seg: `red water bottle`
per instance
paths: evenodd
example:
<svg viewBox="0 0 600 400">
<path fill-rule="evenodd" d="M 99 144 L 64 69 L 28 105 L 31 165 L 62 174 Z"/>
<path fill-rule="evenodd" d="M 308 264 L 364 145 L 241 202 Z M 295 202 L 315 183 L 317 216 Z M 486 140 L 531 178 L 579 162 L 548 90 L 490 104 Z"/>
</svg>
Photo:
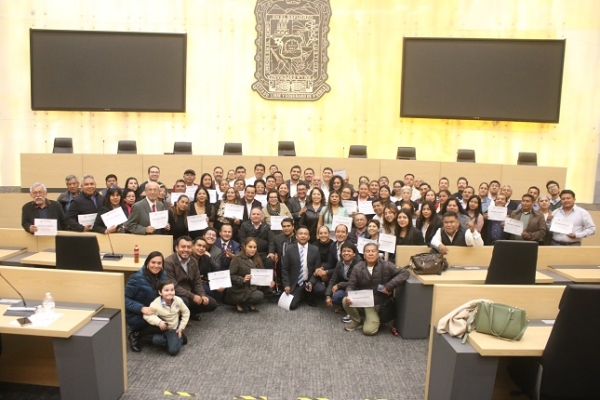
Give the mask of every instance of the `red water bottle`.
<svg viewBox="0 0 600 400">
<path fill-rule="evenodd" d="M 139 254 L 140 256 L 139 246 L 136 244 L 134 247 L 134 263 L 139 263 Z"/>
</svg>

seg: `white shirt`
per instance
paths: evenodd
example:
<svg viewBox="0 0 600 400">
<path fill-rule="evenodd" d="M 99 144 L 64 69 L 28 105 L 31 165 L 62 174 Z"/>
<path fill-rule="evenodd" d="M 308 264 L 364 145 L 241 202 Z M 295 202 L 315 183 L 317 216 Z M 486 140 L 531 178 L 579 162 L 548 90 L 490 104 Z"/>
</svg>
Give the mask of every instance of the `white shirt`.
<svg viewBox="0 0 600 400">
<path fill-rule="evenodd" d="M 480 234 L 476 229 L 473 233 L 470 229 L 465 229 L 465 241 L 468 247 L 482 247 L 484 244 Z M 444 229 L 443 227 L 438 229 L 431 241 L 431 247 L 438 249 L 439 245 L 443 244 L 442 241 L 442 232 Z M 452 241 L 454 236 L 451 237 L 445 233 Z"/>
<path fill-rule="evenodd" d="M 303 281 L 307 281 L 309 277 L 308 276 L 308 267 L 307 263 L 308 253 L 308 244 L 302 245 L 298 243 L 298 246 L 299 254 L 302 254 L 301 251 L 302 248 L 304 252 L 303 256 L 303 259 L 299 261 L 301 261 L 301 266 L 303 266 L 302 270 L 300 272 Z"/>
<path fill-rule="evenodd" d="M 586 237 L 593 235 L 595 232 L 595 225 L 591 216 L 588 211 L 576 205 L 569 211 L 566 214 L 562 207 L 561 207 L 553 211 L 552 214 L 554 218 L 573 223 L 573 231 L 576 235 L 576 238 L 572 238 L 567 235 L 553 232 L 553 240 L 561 242 L 577 242 Z"/>
</svg>

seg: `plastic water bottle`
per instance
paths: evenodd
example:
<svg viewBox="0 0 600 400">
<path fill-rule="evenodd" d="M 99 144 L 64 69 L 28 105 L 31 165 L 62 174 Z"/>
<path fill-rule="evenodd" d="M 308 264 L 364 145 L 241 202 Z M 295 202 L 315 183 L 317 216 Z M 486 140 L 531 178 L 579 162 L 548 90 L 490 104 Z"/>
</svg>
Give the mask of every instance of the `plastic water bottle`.
<svg viewBox="0 0 600 400">
<path fill-rule="evenodd" d="M 42 305 L 45 313 L 47 317 L 52 317 L 54 314 L 55 306 L 55 302 L 49 291 L 45 296 Z"/>
</svg>

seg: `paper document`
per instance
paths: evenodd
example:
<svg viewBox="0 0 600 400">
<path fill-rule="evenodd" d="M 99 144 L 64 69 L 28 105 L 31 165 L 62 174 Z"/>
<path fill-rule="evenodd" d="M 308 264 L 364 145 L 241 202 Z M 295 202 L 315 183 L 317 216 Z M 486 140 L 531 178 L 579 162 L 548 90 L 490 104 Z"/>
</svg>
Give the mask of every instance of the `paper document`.
<svg viewBox="0 0 600 400">
<path fill-rule="evenodd" d="M 379 249 L 380 251 L 384 251 L 390 253 L 395 253 L 396 249 L 396 237 L 397 236 L 388 234 L 380 233 L 379 236 Z"/>
<path fill-rule="evenodd" d="M 372 202 L 370 201 L 358 201 L 358 212 L 362 213 L 366 215 L 371 215 L 375 214 L 375 213 L 372 206 Z"/>
<path fill-rule="evenodd" d="M 263 208 L 264 207 L 267 205 L 267 195 L 265 194 L 257 194 L 254 199 L 260 202 Z"/>
<path fill-rule="evenodd" d="M 244 211 L 244 206 L 242 205 L 231 204 L 227 203 L 224 208 L 224 217 L 242 220 Z"/>
<path fill-rule="evenodd" d="M 497 221 L 505 221 L 507 214 L 507 208 L 505 207 L 498 207 L 494 205 L 490 205 L 488 209 L 488 220 Z"/>
<path fill-rule="evenodd" d="M 290 306 L 294 296 L 290 294 L 282 293 L 280 297 L 278 302 L 278 306 L 288 311 L 290 310 Z"/>
<path fill-rule="evenodd" d="M 351 200 L 342 200 L 342 205 L 347 211 L 349 215 L 358 211 L 358 205 L 357 201 Z"/>
<path fill-rule="evenodd" d="M 368 239 L 361 237 L 359 237 L 357 241 L 357 249 L 360 254 L 363 254 L 364 248 L 365 245 L 371 243 L 378 244 L 378 242 L 374 240 Z"/>
<path fill-rule="evenodd" d="M 346 217 L 342 216 L 334 215 L 332 219 L 332 227 L 331 231 L 335 234 L 336 227 L 340 225 L 344 225 L 348 228 L 348 232 L 350 232 L 352 227 L 353 219 L 352 217 Z"/>
<path fill-rule="evenodd" d="M 273 279 L 273 270 L 269 269 L 251 269 L 251 280 L 249 284 L 259 286 L 270 286 Z"/>
<path fill-rule="evenodd" d="M 118 207 L 101 215 L 101 218 L 107 228 L 120 225 L 127 221 L 127 217 L 121 207 Z"/>
<path fill-rule="evenodd" d="M 374 295 L 372 289 L 363 290 L 349 291 L 347 293 L 348 298 L 352 301 L 351 307 L 374 307 Z"/>
<path fill-rule="evenodd" d="M 216 290 L 222 288 L 228 288 L 232 287 L 231 276 L 229 270 L 222 270 L 224 271 L 209 272 L 208 274 L 209 284 L 210 290 Z"/>
<path fill-rule="evenodd" d="M 345 180 L 346 178 L 346 170 L 344 169 L 337 169 L 339 170 L 334 170 L 333 173 L 334 177 L 336 175 L 338 175 L 343 179 Z"/>
<path fill-rule="evenodd" d="M 550 230 L 552 232 L 563 234 L 567 235 L 573 232 L 573 223 L 565 220 L 560 219 L 561 218 L 556 218 L 556 217 L 552 219 Z"/>
<path fill-rule="evenodd" d="M 523 232 L 524 229 L 522 221 L 514 219 L 507 217 L 505 220 L 504 232 L 520 236 Z"/>
<path fill-rule="evenodd" d="M 209 203 L 214 204 L 217 202 L 217 191 L 214 189 L 207 189 L 209 196 Z M 194 199 L 193 199 L 194 201 L 196 200 Z"/>
<path fill-rule="evenodd" d="M 194 198 L 196 190 L 197 190 L 198 186 L 192 186 L 190 187 L 186 186 L 186 190 L 185 194 L 186 194 L 188 198 L 190 203 L 195 200 Z"/>
<path fill-rule="evenodd" d="M 277 231 L 282 230 L 282 228 L 281 224 L 284 218 L 285 219 L 290 217 L 282 216 L 271 216 L 270 218 L 271 226 L 271 230 L 273 231 Z"/>
<path fill-rule="evenodd" d="M 170 195 L 170 201 L 173 206 L 176 202 L 177 202 L 181 195 L 183 195 L 186 193 L 176 192 L 172 192 Z"/>
<path fill-rule="evenodd" d="M 198 231 L 206 229 L 208 227 L 207 218 L 206 214 L 201 214 L 199 215 L 188 216 L 187 218 L 188 226 L 188 230 L 191 231 Z"/>
<path fill-rule="evenodd" d="M 42 219 L 34 218 L 34 225 L 38 228 L 34 235 L 41 236 L 57 236 L 57 219 Z"/>
<path fill-rule="evenodd" d="M 149 213 L 150 221 L 150 226 L 154 227 L 156 229 L 160 229 L 165 228 L 168 223 L 168 213 L 167 209 L 162 211 L 152 212 Z"/>
<path fill-rule="evenodd" d="M 97 212 L 92 214 L 88 214 L 78 215 L 77 219 L 79 224 L 85 226 L 93 226 L 97 216 Z"/>
</svg>

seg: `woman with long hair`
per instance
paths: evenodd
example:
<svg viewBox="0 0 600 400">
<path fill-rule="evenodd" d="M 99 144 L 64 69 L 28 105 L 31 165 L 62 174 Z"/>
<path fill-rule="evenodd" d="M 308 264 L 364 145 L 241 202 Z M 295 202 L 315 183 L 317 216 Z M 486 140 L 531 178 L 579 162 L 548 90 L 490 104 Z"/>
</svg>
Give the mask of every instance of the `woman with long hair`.
<svg viewBox="0 0 600 400">
<path fill-rule="evenodd" d="M 124 232 L 123 224 L 116 226 L 107 227 L 101 217 L 104 214 L 115 209 L 122 208 L 122 197 L 121 190 L 116 187 L 110 187 L 107 192 L 102 205 L 98 211 L 96 219 L 92 228 L 93 232 L 103 233 L 110 234 L 108 233 Z"/>
<path fill-rule="evenodd" d="M 218 233 L 219 232 L 223 223 L 228 223 L 232 224 L 234 235 L 234 240 L 237 240 L 237 233 L 242 222 L 239 218 L 224 217 L 225 207 L 227 204 L 242 205 L 238 191 L 232 187 L 228 187 L 224 192 L 221 200 L 216 203 L 212 210 L 212 215 L 211 219 L 214 223 L 214 227 Z"/>
<path fill-rule="evenodd" d="M 466 213 L 469 217 L 473 223 L 476 230 L 481 233 L 484 224 L 484 220 L 483 215 L 481 204 L 481 199 L 477 196 L 472 196 L 469 200 L 467 204 L 467 208 Z"/>
<path fill-rule="evenodd" d="M 416 229 L 420 231 L 425 241 L 425 244 L 429 246 L 433 237 L 439 228 L 443 226 L 442 218 L 436 213 L 435 208 L 435 203 L 431 201 L 427 201 L 421 205 L 420 215 L 418 218 L 416 224 Z"/>
<path fill-rule="evenodd" d="M 137 201 L 137 197 L 135 191 L 127 188 L 123 190 L 122 195 L 123 200 L 122 203 L 122 207 L 127 217 L 131 214 L 133 204 Z"/>
<path fill-rule="evenodd" d="M 378 195 L 380 186 L 378 181 L 376 180 L 372 180 L 369 184 L 370 195 L 371 197 L 376 198 Z"/>
<path fill-rule="evenodd" d="M 329 183 L 329 192 L 334 191 L 341 192 L 342 189 L 345 184 L 344 179 L 339 175 L 334 175 L 331 179 Z"/>
<path fill-rule="evenodd" d="M 482 211 L 484 214 L 488 212 L 487 211 L 491 202 L 491 198 L 488 196 L 489 190 L 489 184 L 486 182 L 481 182 L 478 188 L 478 192 L 477 196 L 480 198 Z"/>
<path fill-rule="evenodd" d="M 289 209 L 288 203 L 290 199 L 290 190 L 289 185 L 285 182 L 283 182 L 277 186 L 277 191 L 279 198 L 279 202 L 285 204 Z"/>
<path fill-rule="evenodd" d="M 140 193 L 138 180 L 134 177 L 130 177 L 126 180 L 124 188 L 126 189 L 130 189 L 134 191 L 136 196 L 136 202 L 139 201 L 140 197 Z"/>
<path fill-rule="evenodd" d="M 200 183 L 199 187 L 204 187 L 202 188 L 214 190 L 216 188 L 215 187 L 212 176 L 210 173 L 203 173 L 200 179 Z"/>
<path fill-rule="evenodd" d="M 391 191 L 388 185 L 381 185 L 379 189 L 378 196 L 383 202 L 383 204 L 386 204 L 387 202 L 391 202 Z"/>
<path fill-rule="evenodd" d="M 401 180 L 395 180 L 393 183 L 391 196 L 393 197 L 393 202 L 400 201 L 402 197 L 401 194 L 401 190 L 405 183 Z"/>
<path fill-rule="evenodd" d="M 329 194 L 329 198 L 327 204 L 327 206 L 323 208 L 320 214 L 319 218 L 318 227 L 325 225 L 331 231 L 335 229 L 332 226 L 333 216 L 341 216 L 348 217 L 349 215 L 346 210 L 341 204 L 341 197 L 338 191 L 331 191 Z"/>
<path fill-rule="evenodd" d="M 301 215 L 300 220 L 300 225 L 304 225 L 308 228 L 310 235 L 310 242 L 313 243 L 317 241 L 317 231 L 319 216 L 325 204 L 324 193 L 321 188 L 313 188 L 309 193 L 306 205 L 306 212 Z"/>
<path fill-rule="evenodd" d="M 402 210 L 399 210 L 397 217 L 398 231 L 396 235 L 397 240 L 396 241 L 396 245 L 424 245 L 425 243 L 423 236 L 412 224 L 412 214 L 409 213 Z"/>
<path fill-rule="evenodd" d="M 329 229 L 324 225 L 318 228 L 317 235 L 317 239 L 312 243 L 319 248 L 320 259 L 321 261 L 321 266 L 327 264 L 329 260 L 329 252 L 332 241 L 331 237 L 331 233 Z"/>
<path fill-rule="evenodd" d="M 189 211 L 188 215 L 192 216 L 197 215 L 206 215 L 206 219 L 208 226 L 213 226 L 213 222 L 210 218 L 212 214 L 213 205 L 209 201 L 209 193 L 207 189 L 203 186 L 199 186 L 195 192 L 194 198 L 189 207 Z M 206 229 L 202 230 L 190 231 L 189 234 L 193 239 L 204 235 Z"/>
<path fill-rule="evenodd" d="M 459 201 L 453 197 L 444 203 L 444 204 L 439 215 L 443 216 L 447 211 L 455 212 L 458 216 L 460 224 L 463 230 L 468 229 L 468 223 L 471 222 L 470 218 L 462 208 Z"/>
<path fill-rule="evenodd" d="M 449 190 L 445 189 L 441 190 L 438 194 L 439 201 L 436 207 L 437 210 L 440 215 L 444 215 L 443 214 L 442 210 L 445 209 L 445 205 L 447 201 L 451 198 L 452 198 L 452 194 Z"/>
<path fill-rule="evenodd" d="M 547 227 L 547 231 L 545 236 L 543 240 L 543 245 L 550 245 L 552 237 L 552 232 L 550 232 L 550 227 L 552 218 L 552 214 L 551 203 L 550 198 L 545 194 L 541 194 L 538 198 L 537 202 L 539 206 L 539 212 L 544 216 L 546 223 Z"/>
<path fill-rule="evenodd" d="M 175 245 L 177 239 L 182 236 L 188 236 L 189 234 L 187 219 L 189 207 L 189 200 L 188 195 L 182 194 L 173 205 L 174 206 L 168 208 L 168 216 L 170 227 L 170 233 L 173 237 L 174 245 Z"/>
</svg>

